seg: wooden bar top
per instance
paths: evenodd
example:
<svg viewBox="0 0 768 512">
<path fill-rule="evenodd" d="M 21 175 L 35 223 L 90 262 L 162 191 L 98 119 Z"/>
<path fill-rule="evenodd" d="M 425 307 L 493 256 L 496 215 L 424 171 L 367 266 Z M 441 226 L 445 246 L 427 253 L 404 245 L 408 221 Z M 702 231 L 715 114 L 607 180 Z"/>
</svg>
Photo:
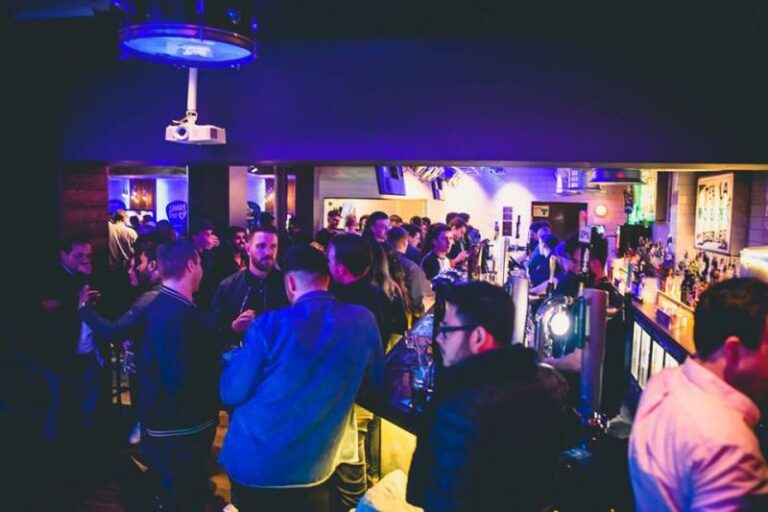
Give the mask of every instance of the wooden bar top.
<svg viewBox="0 0 768 512">
<path fill-rule="evenodd" d="M 639 313 L 649 322 L 654 326 L 655 330 L 664 335 L 670 341 L 676 344 L 686 351 L 690 355 L 695 354 L 695 348 L 693 332 L 693 318 L 689 319 L 687 325 L 683 327 L 678 324 L 671 329 L 668 328 L 659 323 L 656 319 L 657 304 L 653 303 L 641 303 L 633 301 L 633 308 Z"/>
</svg>

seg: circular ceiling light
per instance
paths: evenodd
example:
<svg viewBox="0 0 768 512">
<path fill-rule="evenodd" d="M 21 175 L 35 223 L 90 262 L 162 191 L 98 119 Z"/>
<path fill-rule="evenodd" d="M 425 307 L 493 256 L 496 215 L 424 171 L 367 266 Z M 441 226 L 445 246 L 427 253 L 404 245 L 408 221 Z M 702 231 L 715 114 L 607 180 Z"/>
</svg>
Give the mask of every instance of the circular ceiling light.
<svg viewBox="0 0 768 512">
<path fill-rule="evenodd" d="M 596 216 L 601 217 L 607 216 L 608 210 L 605 204 L 597 204 L 595 208 L 595 212 Z"/>
<path fill-rule="evenodd" d="M 124 54 L 135 58 L 168 64 L 195 67 L 231 67 L 248 63 L 255 58 L 255 46 L 254 39 L 257 26 L 246 2 L 233 0 L 215 3 L 208 8 L 203 0 L 166 2 L 156 0 L 147 2 L 123 1 L 116 6 L 124 12 L 125 26 L 118 31 L 120 47 Z"/>
</svg>

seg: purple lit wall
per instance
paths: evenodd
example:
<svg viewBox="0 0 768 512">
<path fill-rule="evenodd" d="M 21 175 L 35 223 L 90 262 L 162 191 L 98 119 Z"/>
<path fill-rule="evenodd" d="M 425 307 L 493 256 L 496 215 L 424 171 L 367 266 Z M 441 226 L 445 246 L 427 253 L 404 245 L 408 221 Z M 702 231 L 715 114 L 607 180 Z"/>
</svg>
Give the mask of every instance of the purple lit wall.
<svg viewBox="0 0 768 512">
<path fill-rule="evenodd" d="M 759 81 L 737 85 L 726 79 L 728 70 L 704 80 L 693 78 L 711 66 L 725 66 L 725 62 L 671 55 L 661 62 L 656 55 L 645 58 L 640 50 L 629 56 L 609 48 L 587 49 L 562 44 L 550 47 L 508 43 L 410 41 L 352 41 L 336 43 L 275 43 L 265 46 L 258 61 L 240 70 L 202 70 L 199 79 L 199 122 L 226 126 L 229 143 L 223 147 L 191 147 L 164 142 L 163 127 L 184 113 L 186 76 L 183 70 L 132 61 L 111 61 L 80 77 L 70 96 L 64 128 L 64 159 L 69 160 L 131 160 L 178 163 L 225 161 L 230 163 L 279 162 L 505 161 L 528 162 L 768 162 L 765 124 L 758 121 L 768 116 L 768 102 L 758 93 Z M 739 65 L 738 54 L 730 65 Z"/>
</svg>

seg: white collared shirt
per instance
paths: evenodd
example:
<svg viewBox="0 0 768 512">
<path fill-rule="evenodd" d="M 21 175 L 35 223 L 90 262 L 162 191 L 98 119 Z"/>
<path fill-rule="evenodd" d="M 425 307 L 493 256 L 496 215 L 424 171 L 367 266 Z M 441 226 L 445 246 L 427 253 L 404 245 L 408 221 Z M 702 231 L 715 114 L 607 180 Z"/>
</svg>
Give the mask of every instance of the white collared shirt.
<svg viewBox="0 0 768 512">
<path fill-rule="evenodd" d="M 725 511 L 750 510 L 750 496 L 768 494 L 768 470 L 753 429 L 759 421 L 760 411 L 751 400 L 693 359 L 689 358 L 678 368 L 665 370 L 653 377 L 642 394 L 630 437 L 629 466 L 638 511 Z"/>
</svg>

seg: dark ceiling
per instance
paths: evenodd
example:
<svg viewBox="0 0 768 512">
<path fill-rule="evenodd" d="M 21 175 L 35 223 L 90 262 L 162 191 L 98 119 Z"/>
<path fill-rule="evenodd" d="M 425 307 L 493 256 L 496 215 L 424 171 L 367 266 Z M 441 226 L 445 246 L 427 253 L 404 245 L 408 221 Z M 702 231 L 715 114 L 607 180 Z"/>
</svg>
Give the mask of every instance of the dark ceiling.
<svg viewBox="0 0 768 512">
<path fill-rule="evenodd" d="M 768 41 L 768 2 L 758 1 L 705 3 L 669 2 L 658 4 L 651 2 L 614 2 L 601 5 L 580 1 L 567 2 L 467 0 L 459 2 L 451 0 L 393 0 L 374 2 L 362 0 L 252 0 L 260 25 L 259 39 L 263 41 L 279 40 L 334 39 L 385 37 L 459 37 L 567 41 L 587 41 L 609 45 L 613 44 L 718 40 L 728 44 L 735 42 L 765 46 Z M 112 2 L 105 0 L 5 0 L 0 10 L 9 19 L 57 19 L 86 15 L 107 16 Z"/>
</svg>

